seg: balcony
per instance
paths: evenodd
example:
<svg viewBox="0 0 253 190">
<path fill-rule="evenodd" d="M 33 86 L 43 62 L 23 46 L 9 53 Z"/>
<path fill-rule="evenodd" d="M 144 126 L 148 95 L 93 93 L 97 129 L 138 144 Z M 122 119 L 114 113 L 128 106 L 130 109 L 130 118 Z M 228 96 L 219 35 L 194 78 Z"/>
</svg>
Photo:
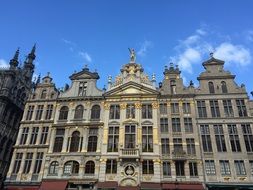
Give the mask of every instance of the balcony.
<svg viewBox="0 0 253 190">
<path fill-rule="evenodd" d="M 140 157 L 139 149 L 135 149 L 134 148 L 130 149 L 120 149 L 120 152 L 119 157 L 122 158 L 133 158 L 135 159 Z"/>
<path fill-rule="evenodd" d="M 176 150 L 172 151 L 172 157 L 173 159 L 182 160 L 186 160 L 187 159 L 187 155 L 185 151 L 183 150 Z"/>
</svg>

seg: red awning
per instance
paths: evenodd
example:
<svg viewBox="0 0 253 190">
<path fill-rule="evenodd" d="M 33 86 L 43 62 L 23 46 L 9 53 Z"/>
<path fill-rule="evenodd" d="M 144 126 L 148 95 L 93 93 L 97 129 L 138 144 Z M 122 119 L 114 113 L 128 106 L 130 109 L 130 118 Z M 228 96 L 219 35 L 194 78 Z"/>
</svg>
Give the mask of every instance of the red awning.
<svg viewBox="0 0 253 190">
<path fill-rule="evenodd" d="M 137 185 L 136 187 L 130 186 L 120 186 L 116 189 L 119 190 L 139 190 L 140 189 Z"/>
<path fill-rule="evenodd" d="M 162 189 L 166 189 L 170 190 L 171 189 L 175 189 L 176 188 L 175 184 L 169 183 L 166 183 L 162 184 Z"/>
<path fill-rule="evenodd" d="M 165 183 L 163 184 L 162 185 L 162 189 L 173 190 L 171 189 L 175 190 L 173 189 L 184 190 L 204 190 L 204 188 L 202 184 L 183 184 L 177 183 L 179 184 L 171 183 Z"/>
<path fill-rule="evenodd" d="M 115 181 L 108 181 L 104 182 L 98 182 L 97 185 L 98 188 L 117 188 L 118 187 L 118 183 Z"/>
<path fill-rule="evenodd" d="M 64 181 L 58 180 L 60 181 L 55 180 L 57 181 L 42 181 L 41 185 L 39 190 L 65 190 L 67 186 L 68 182 L 69 181 Z"/>
<path fill-rule="evenodd" d="M 161 188 L 161 187 L 160 183 L 145 182 L 141 183 L 141 188 L 154 189 L 159 189 L 160 190 Z"/>
</svg>

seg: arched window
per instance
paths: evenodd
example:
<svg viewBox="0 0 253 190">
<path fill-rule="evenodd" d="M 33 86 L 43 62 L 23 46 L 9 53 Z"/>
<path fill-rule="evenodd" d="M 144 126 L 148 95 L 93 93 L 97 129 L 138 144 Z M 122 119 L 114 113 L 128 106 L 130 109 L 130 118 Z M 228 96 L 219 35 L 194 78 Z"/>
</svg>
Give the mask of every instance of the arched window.
<svg viewBox="0 0 253 190">
<path fill-rule="evenodd" d="M 72 134 L 70 148 L 70 152 L 77 152 L 79 147 L 80 137 L 80 132 L 78 131 L 74 131 Z"/>
<path fill-rule="evenodd" d="M 46 98 L 47 90 L 43 89 L 45 90 L 42 90 L 41 95 L 41 99 L 45 99 Z"/>
<path fill-rule="evenodd" d="M 94 174 L 95 172 L 95 163 L 92 161 L 88 161 L 85 166 L 85 174 Z"/>
<path fill-rule="evenodd" d="M 83 113 L 84 109 L 82 105 L 78 105 L 75 110 L 74 120 L 75 119 L 82 119 L 83 117 Z"/>
<path fill-rule="evenodd" d="M 91 110 L 91 119 L 96 119 L 94 120 L 99 119 L 100 119 L 100 106 L 98 105 L 94 105 Z"/>
<path fill-rule="evenodd" d="M 214 86 L 213 82 L 208 82 L 209 92 L 210 93 L 212 94 L 215 93 Z"/>
<path fill-rule="evenodd" d="M 76 161 L 70 161 L 66 162 L 64 166 L 64 170 L 63 173 L 66 174 L 78 174 L 79 172 L 79 163 Z"/>
<path fill-rule="evenodd" d="M 55 174 L 55 176 L 58 172 L 59 167 L 59 163 L 57 161 L 53 161 L 50 165 L 49 170 L 49 174 Z"/>
<path fill-rule="evenodd" d="M 67 120 L 68 116 L 68 112 L 69 110 L 67 106 L 64 106 L 60 109 L 59 120 Z"/>
<path fill-rule="evenodd" d="M 228 91 L 227 90 L 227 86 L 225 81 L 222 81 L 221 83 L 222 93 L 227 93 Z"/>
</svg>

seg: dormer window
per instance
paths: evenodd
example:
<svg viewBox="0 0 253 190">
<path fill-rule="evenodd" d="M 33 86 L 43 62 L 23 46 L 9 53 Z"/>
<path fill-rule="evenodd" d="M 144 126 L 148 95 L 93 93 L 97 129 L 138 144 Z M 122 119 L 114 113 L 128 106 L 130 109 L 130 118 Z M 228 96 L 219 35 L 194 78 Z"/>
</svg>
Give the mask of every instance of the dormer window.
<svg viewBox="0 0 253 190">
<path fill-rule="evenodd" d="M 215 92 L 214 86 L 213 82 L 208 82 L 209 92 L 210 94 L 214 94 Z"/>
<path fill-rule="evenodd" d="M 227 93 L 228 92 L 226 82 L 224 81 L 221 82 L 222 93 Z"/>
<path fill-rule="evenodd" d="M 170 82 L 171 94 L 176 94 L 176 84 L 175 80 L 171 80 Z"/>
<path fill-rule="evenodd" d="M 86 94 L 87 86 L 87 82 L 80 82 L 79 85 L 78 96 L 85 96 Z"/>
<path fill-rule="evenodd" d="M 47 90 L 42 90 L 41 97 L 41 99 L 45 99 L 46 98 Z"/>
</svg>

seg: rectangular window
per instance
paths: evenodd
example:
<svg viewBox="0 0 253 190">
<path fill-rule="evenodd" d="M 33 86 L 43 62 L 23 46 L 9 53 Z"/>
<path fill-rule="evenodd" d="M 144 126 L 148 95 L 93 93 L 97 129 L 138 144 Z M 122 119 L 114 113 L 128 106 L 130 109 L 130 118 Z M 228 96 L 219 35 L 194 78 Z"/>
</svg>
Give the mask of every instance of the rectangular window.
<svg viewBox="0 0 253 190">
<path fill-rule="evenodd" d="M 26 116 L 26 120 L 31 120 L 33 115 L 34 110 L 34 106 L 32 105 L 30 106 L 28 106 L 27 115 Z"/>
<path fill-rule="evenodd" d="M 183 153 L 183 149 L 182 140 L 181 138 L 175 138 L 173 139 L 174 149 L 174 154 L 178 154 L 176 153 L 180 154 Z"/>
<path fill-rule="evenodd" d="M 247 111 L 245 103 L 243 99 L 240 99 L 236 100 L 236 102 L 238 111 L 238 115 L 241 117 L 247 117 Z"/>
<path fill-rule="evenodd" d="M 212 152 L 212 144 L 210 134 L 209 125 L 200 125 L 200 129 L 202 141 L 203 151 L 206 152 Z"/>
<path fill-rule="evenodd" d="M 47 105 L 46 115 L 45 118 L 46 120 L 50 120 L 52 116 L 53 110 L 53 105 Z"/>
<path fill-rule="evenodd" d="M 172 118 L 172 132 L 181 132 L 180 118 Z"/>
<path fill-rule="evenodd" d="M 154 174 L 154 168 L 153 161 L 151 160 L 143 160 L 142 164 L 143 174 Z"/>
<path fill-rule="evenodd" d="M 89 129 L 88 144 L 87 151 L 90 152 L 96 152 L 97 148 L 97 142 L 98 136 L 97 138 L 98 132 L 98 128 L 91 128 Z"/>
<path fill-rule="evenodd" d="M 110 160 L 110 159 L 106 161 L 106 174 L 116 174 L 117 172 L 117 161 L 115 160 Z"/>
<path fill-rule="evenodd" d="M 39 128 L 40 127 L 33 127 L 32 130 L 31 139 L 30 140 L 30 144 L 36 144 L 38 134 Z"/>
<path fill-rule="evenodd" d="M 171 176 L 171 166 L 170 162 L 166 161 L 164 161 L 163 164 L 163 174 L 166 178 L 166 176 Z"/>
<path fill-rule="evenodd" d="M 57 129 L 56 132 L 55 140 L 54 145 L 53 152 L 61 152 L 62 150 L 63 141 L 64 139 L 65 129 Z"/>
<path fill-rule="evenodd" d="M 43 159 L 43 152 L 37 152 L 37 157 L 36 158 L 35 165 L 33 173 L 36 174 L 40 173 Z"/>
<path fill-rule="evenodd" d="M 231 100 L 223 100 L 224 111 L 225 117 L 233 117 L 234 115 L 232 104 Z"/>
<path fill-rule="evenodd" d="M 243 134 L 244 138 L 244 140 L 247 152 L 253 152 L 253 137 L 251 128 L 250 124 L 241 124 Z"/>
<path fill-rule="evenodd" d="M 174 114 L 178 114 L 179 112 L 179 104 L 177 103 L 171 103 L 171 113 Z"/>
<path fill-rule="evenodd" d="M 22 145 L 26 144 L 28 134 L 29 130 L 29 127 L 24 127 L 21 135 L 20 141 L 20 145 Z"/>
<path fill-rule="evenodd" d="M 206 174 L 209 175 L 215 175 L 216 173 L 215 164 L 214 160 L 205 160 L 205 164 Z"/>
<path fill-rule="evenodd" d="M 43 126 L 40 140 L 40 144 L 46 144 L 48 133 L 49 127 L 44 127 Z"/>
<path fill-rule="evenodd" d="M 220 152 L 226 152 L 226 146 L 224 134 L 222 125 L 213 125 L 214 129 L 215 138 L 217 147 L 217 151 Z"/>
<path fill-rule="evenodd" d="M 227 124 L 229 136 L 230 140 L 231 148 L 233 152 L 241 152 L 240 140 L 239 139 L 237 128 L 235 124 L 229 124 L 228 126 Z"/>
<path fill-rule="evenodd" d="M 109 119 L 120 119 L 120 106 L 118 105 L 112 105 L 111 104 L 110 109 Z"/>
<path fill-rule="evenodd" d="M 220 160 L 220 169 L 221 175 L 231 175 L 230 167 L 229 162 L 228 160 Z"/>
<path fill-rule="evenodd" d="M 198 176 L 198 174 L 197 163 L 195 162 L 189 162 L 189 164 L 190 176 Z"/>
<path fill-rule="evenodd" d="M 162 155 L 169 155 L 170 153 L 169 138 L 162 138 L 161 141 L 162 151 Z"/>
<path fill-rule="evenodd" d="M 168 118 L 160 118 L 160 129 L 161 133 L 167 133 L 168 131 Z"/>
<path fill-rule="evenodd" d="M 210 100 L 210 104 L 211 112 L 212 117 L 220 117 L 220 114 L 218 102 L 217 100 Z"/>
<path fill-rule="evenodd" d="M 135 148 L 135 142 L 136 130 L 136 126 L 134 125 L 126 125 L 125 128 L 125 148 Z"/>
<path fill-rule="evenodd" d="M 109 127 L 108 140 L 108 144 L 107 151 L 110 152 L 118 152 L 118 148 L 119 136 L 119 127 L 113 126 L 111 127 Z"/>
<path fill-rule="evenodd" d="M 24 175 L 25 174 L 29 173 L 31 167 L 33 155 L 33 153 L 29 152 L 27 152 L 25 161 L 23 171 Z"/>
<path fill-rule="evenodd" d="M 249 163 L 250 164 L 250 168 L 251 176 L 253 176 L 253 160 L 250 160 Z"/>
<path fill-rule="evenodd" d="M 40 120 L 42 117 L 44 105 L 38 105 L 37 108 L 35 120 Z"/>
<path fill-rule="evenodd" d="M 189 117 L 185 118 L 184 119 L 185 132 L 187 133 L 193 133 L 193 129 L 192 118 L 187 118 Z"/>
<path fill-rule="evenodd" d="M 184 161 L 175 161 L 176 175 L 177 176 L 185 176 L 185 171 L 184 167 L 185 163 Z"/>
<path fill-rule="evenodd" d="M 197 105 L 198 113 L 199 118 L 206 118 L 207 116 L 206 108 L 205 101 L 203 100 L 199 101 L 197 101 Z"/>
<path fill-rule="evenodd" d="M 145 152 L 153 152 L 153 127 L 151 126 L 142 126 L 142 151 Z"/>
<path fill-rule="evenodd" d="M 187 148 L 187 154 L 192 155 L 196 155 L 195 143 L 194 138 L 186 138 Z"/>
<path fill-rule="evenodd" d="M 87 82 L 81 82 L 79 83 L 78 96 L 85 96 L 86 95 L 87 87 Z"/>
<path fill-rule="evenodd" d="M 191 108 L 190 103 L 183 103 L 183 113 L 186 114 L 190 114 L 191 112 Z"/>
<path fill-rule="evenodd" d="M 161 103 L 159 106 L 160 114 L 167 114 L 167 104 L 165 103 Z"/>
<path fill-rule="evenodd" d="M 126 108 L 126 118 L 129 119 L 135 118 L 135 105 L 133 104 L 128 104 Z"/>
<path fill-rule="evenodd" d="M 14 164 L 13 171 L 12 172 L 13 174 L 17 174 L 19 172 L 20 168 L 23 155 L 23 153 L 16 153 L 16 158 Z"/>
<path fill-rule="evenodd" d="M 143 104 L 142 107 L 142 119 L 152 119 L 152 105 L 150 104 Z"/>
<path fill-rule="evenodd" d="M 243 160 L 235 160 L 234 162 L 237 176 L 238 175 L 246 175 L 246 172 L 244 162 Z"/>
</svg>

